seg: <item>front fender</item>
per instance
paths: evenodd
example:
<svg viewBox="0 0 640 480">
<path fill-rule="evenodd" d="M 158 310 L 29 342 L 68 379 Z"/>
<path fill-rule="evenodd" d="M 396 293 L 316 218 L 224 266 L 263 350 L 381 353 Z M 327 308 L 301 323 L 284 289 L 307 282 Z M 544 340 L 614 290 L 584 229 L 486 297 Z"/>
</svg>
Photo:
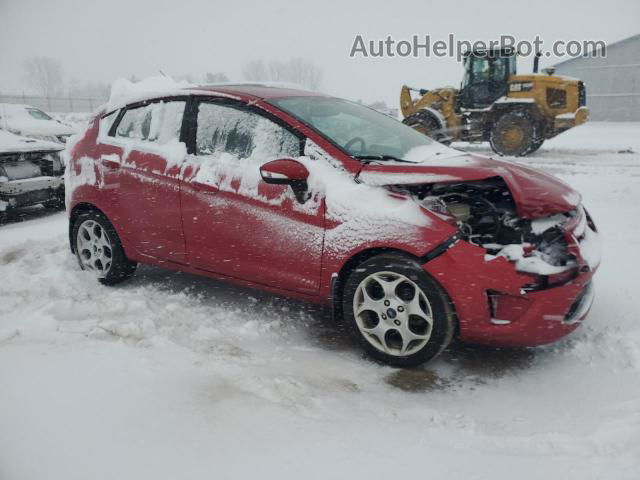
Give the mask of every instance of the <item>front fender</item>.
<svg viewBox="0 0 640 480">
<path fill-rule="evenodd" d="M 322 269 L 322 279 L 321 283 L 324 293 L 330 296 L 329 289 L 332 275 L 342 271 L 347 263 L 369 251 L 377 252 L 388 251 L 395 251 L 405 253 L 424 262 L 428 260 L 430 255 L 444 245 L 444 250 L 453 243 L 451 239 L 455 237 L 456 228 L 440 219 L 427 210 L 422 211 L 427 220 L 424 225 L 414 225 L 399 221 L 384 225 L 362 225 L 347 223 L 328 222 L 326 230 Z"/>
</svg>

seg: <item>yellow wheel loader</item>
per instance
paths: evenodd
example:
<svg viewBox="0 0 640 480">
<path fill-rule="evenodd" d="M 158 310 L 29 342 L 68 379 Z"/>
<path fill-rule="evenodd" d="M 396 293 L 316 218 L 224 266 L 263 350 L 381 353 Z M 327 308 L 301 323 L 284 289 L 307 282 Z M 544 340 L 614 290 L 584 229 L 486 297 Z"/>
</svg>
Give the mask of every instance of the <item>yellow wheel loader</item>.
<svg viewBox="0 0 640 480">
<path fill-rule="evenodd" d="M 448 87 L 431 90 L 419 89 L 403 86 L 400 97 L 400 105 L 404 123 L 445 144 L 455 141 L 478 142 L 488 141 L 495 152 L 501 155 L 522 156 L 536 151 L 544 141 L 587 121 L 586 92 L 584 83 L 576 79 L 554 75 L 554 68 L 543 69 L 544 74 L 538 74 L 539 53 L 534 57 L 534 74 L 520 75 L 516 74 L 516 54 L 514 49 L 505 48 L 497 50 L 475 50 L 467 52 L 464 57 L 464 76 L 460 90 Z M 418 92 L 417 98 L 412 98 L 412 92 Z"/>
</svg>

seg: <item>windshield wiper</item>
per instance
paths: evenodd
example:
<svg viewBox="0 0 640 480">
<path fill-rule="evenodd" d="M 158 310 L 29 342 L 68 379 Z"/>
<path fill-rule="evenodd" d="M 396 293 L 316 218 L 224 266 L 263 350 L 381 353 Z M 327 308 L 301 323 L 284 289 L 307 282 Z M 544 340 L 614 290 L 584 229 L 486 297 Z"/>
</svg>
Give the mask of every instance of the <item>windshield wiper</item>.
<svg viewBox="0 0 640 480">
<path fill-rule="evenodd" d="M 354 155 L 353 157 L 359 160 L 370 161 L 394 161 L 404 163 L 408 163 L 415 164 L 415 162 L 403 159 L 390 155 Z"/>
</svg>

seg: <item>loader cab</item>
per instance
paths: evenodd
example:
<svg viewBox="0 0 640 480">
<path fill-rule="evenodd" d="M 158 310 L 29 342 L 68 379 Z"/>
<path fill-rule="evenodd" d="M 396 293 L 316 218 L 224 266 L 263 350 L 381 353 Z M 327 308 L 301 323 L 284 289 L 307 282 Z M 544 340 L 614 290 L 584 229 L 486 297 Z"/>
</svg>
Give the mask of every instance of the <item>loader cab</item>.
<svg viewBox="0 0 640 480">
<path fill-rule="evenodd" d="M 516 61 L 515 50 L 506 48 L 497 50 L 475 50 L 465 53 L 464 60 L 464 76 L 459 97 L 458 107 L 468 109 L 486 108 L 499 98 L 507 94 L 509 76 L 516 74 Z"/>
</svg>

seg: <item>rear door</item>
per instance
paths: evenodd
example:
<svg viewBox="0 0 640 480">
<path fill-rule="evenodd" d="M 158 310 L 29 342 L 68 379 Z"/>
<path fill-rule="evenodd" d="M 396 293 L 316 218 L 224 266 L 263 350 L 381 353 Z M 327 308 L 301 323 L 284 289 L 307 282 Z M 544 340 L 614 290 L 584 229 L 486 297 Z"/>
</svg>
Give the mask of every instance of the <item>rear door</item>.
<svg viewBox="0 0 640 480">
<path fill-rule="evenodd" d="M 201 101 L 193 111 L 197 121 L 194 151 L 191 161 L 194 167 L 182 190 L 183 221 L 189 262 L 198 268 L 253 282 L 283 289 L 310 293 L 318 291 L 324 234 L 324 203 L 317 196 L 302 203 L 297 200 L 290 187 L 285 185 L 269 185 L 261 181 L 259 168 L 263 163 L 280 158 L 301 156 L 303 139 L 283 124 L 245 105 L 232 103 Z"/>
<path fill-rule="evenodd" d="M 122 218 L 116 220 L 124 229 L 129 244 L 142 256 L 184 264 L 186 260 L 184 236 L 181 223 L 180 198 L 180 170 L 186 157 L 186 146 L 181 140 L 182 124 L 187 98 L 170 98 L 129 106 L 123 111 L 109 133 L 101 150 L 101 162 L 105 169 L 117 170 L 118 179 L 117 192 L 119 208 Z"/>
</svg>

